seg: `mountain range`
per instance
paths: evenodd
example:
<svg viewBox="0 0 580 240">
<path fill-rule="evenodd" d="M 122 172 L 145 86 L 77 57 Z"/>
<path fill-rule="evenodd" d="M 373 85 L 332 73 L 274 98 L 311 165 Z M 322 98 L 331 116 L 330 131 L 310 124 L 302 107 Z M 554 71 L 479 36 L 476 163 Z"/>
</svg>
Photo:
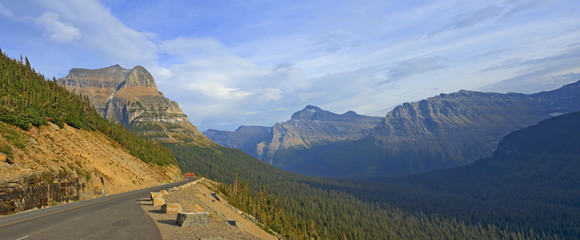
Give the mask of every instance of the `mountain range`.
<svg viewBox="0 0 580 240">
<path fill-rule="evenodd" d="M 241 127 L 235 132 L 209 130 L 203 133 L 213 140 L 225 146 L 237 148 L 281 168 L 302 174 L 320 176 L 381 176 L 414 174 L 444 168 L 467 165 L 478 159 L 490 156 L 501 139 L 510 132 L 535 124 L 542 120 L 566 113 L 580 110 L 580 81 L 555 90 L 532 94 L 510 93 L 506 94 L 480 92 L 463 90 L 449 94 L 443 94 L 413 103 L 405 103 L 396 107 L 375 125 L 371 126 L 377 118 L 360 116 L 350 112 L 338 115 L 310 106 L 294 114 L 290 121 L 270 127 Z M 330 116 L 340 116 L 343 121 L 337 121 L 333 118 L 319 117 L 309 118 L 311 112 L 320 112 Z M 343 126 L 336 128 L 337 122 Z"/>
<path fill-rule="evenodd" d="M 319 108 L 319 107 L 308 105 L 302 110 L 293 114 L 290 120 L 282 123 L 278 123 L 271 127 L 253 126 L 241 126 L 234 132 L 228 131 L 208 130 L 202 133 L 217 143 L 225 146 L 239 149 L 259 159 L 278 167 L 289 167 L 290 162 L 282 157 L 286 152 L 304 149 L 309 149 L 321 145 L 338 142 L 351 141 L 359 139 L 368 135 L 371 129 L 378 124 L 382 118 L 359 115 L 352 111 L 347 112 L 339 115 Z"/>
</svg>

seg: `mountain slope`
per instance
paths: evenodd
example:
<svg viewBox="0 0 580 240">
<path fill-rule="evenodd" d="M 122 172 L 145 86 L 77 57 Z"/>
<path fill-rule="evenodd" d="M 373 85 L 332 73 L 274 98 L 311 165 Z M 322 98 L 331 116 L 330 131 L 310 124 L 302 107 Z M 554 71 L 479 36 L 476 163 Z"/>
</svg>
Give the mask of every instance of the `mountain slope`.
<svg viewBox="0 0 580 240">
<path fill-rule="evenodd" d="M 351 141 L 359 139 L 369 134 L 371 129 L 379 122 L 380 118 L 359 115 L 351 111 L 339 115 L 310 105 L 292 115 L 290 120 L 283 123 L 278 123 L 272 127 L 251 127 L 243 126 L 239 128 L 234 132 L 211 130 L 205 131 L 204 135 L 217 142 L 225 146 L 239 149 L 257 158 L 284 169 L 291 169 L 299 163 L 286 157 L 290 153 L 298 149 L 308 149 L 317 146 L 335 142 Z"/>
<path fill-rule="evenodd" d="M 349 143 L 340 143 L 312 149 L 307 152 L 296 151 L 294 155 L 303 159 L 305 174 L 324 176 L 372 176 L 401 175 L 425 172 L 431 170 L 466 165 L 478 159 L 490 156 L 503 136 L 512 131 L 528 126 L 555 115 L 580 110 L 580 81 L 555 90 L 533 94 L 522 94 L 512 93 L 506 94 L 465 91 L 449 94 L 444 94 L 414 103 L 406 103 L 398 106 L 386 115 L 379 125 L 372 130 L 368 137 Z"/>
</svg>

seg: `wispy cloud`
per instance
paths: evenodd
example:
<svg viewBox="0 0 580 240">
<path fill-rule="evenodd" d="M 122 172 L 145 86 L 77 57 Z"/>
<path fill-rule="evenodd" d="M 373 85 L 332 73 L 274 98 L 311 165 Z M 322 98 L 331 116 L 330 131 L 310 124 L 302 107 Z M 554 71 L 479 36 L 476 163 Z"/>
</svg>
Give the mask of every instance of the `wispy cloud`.
<svg viewBox="0 0 580 240">
<path fill-rule="evenodd" d="M 1 2 L 0 4 L 0 15 L 4 16 L 5 17 L 12 18 L 14 16 L 13 12 L 5 7 L 4 6 Z"/>
<path fill-rule="evenodd" d="M 503 15 L 503 17 L 510 17 L 519 13 L 538 6 L 549 1 L 545 0 L 517 0 L 515 1 L 510 1 L 508 2 L 514 3 L 509 10 L 506 11 Z"/>
<path fill-rule="evenodd" d="M 576 62 L 580 63 L 580 47 L 574 46 L 575 47 L 568 48 L 556 54 L 540 58 L 528 59 L 517 58 L 513 59 L 509 59 L 505 60 L 500 63 L 494 65 L 481 70 L 483 72 L 488 71 L 492 71 L 500 69 L 507 69 L 516 68 L 531 67 L 539 65 L 547 64 L 551 64 L 563 61 L 570 62 Z"/>
<path fill-rule="evenodd" d="M 416 58 L 400 61 L 395 63 L 393 67 L 387 68 L 388 76 L 387 80 L 386 80 L 381 83 L 393 81 L 396 81 L 411 75 L 425 73 L 436 69 L 445 68 L 445 59 L 439 56 L 433 56 L 431 57 L 422 57 Z"/>
<path fill-rule="evenodd" d="M 503 11 L 500 7 L 496 6 L 487 6 L 472 12 L 459 15 L 455 17 L 455 21 L 452 26 L 459 29 L 464 28 L 470 27 L 497 17 L 501 15 Z"/>
<path fill-rule="evenodd" d="M 292 113 L 309 104 L 314 104 L 335 112 L 354 110 L 362 114 L 383 116 L 393 107 L 405 101 L 414 101 L 441 93 L 467 89 L 498 91 L 528 91 L 564 83 L 578 77 L 580 33 L 578 5 L 574 0 L 551 1 L 539 0 L 458 1 L 454 0 L 430 1 L 308 1 L 270 2 L 249 0 L 241 2 L 187 1 L 171 2 L 151 0 L 138 4 L 128 1 L 69 0 L 56 1 L 23 0 L 0 2 L 0 43 L 3 51 L 16 56 L 21 53 L 28 56 L 35 68 L 49 76 L 63 77 L 71 67 L 97 68 L 118 64 L 128 68 L 141 64 L 150 70 L 166 96 L 178 102 L 188 116 L 201 130 L 212 128 L 233 130 L 240 125 L 268 125 L 288 119 Z"/>
</svg>

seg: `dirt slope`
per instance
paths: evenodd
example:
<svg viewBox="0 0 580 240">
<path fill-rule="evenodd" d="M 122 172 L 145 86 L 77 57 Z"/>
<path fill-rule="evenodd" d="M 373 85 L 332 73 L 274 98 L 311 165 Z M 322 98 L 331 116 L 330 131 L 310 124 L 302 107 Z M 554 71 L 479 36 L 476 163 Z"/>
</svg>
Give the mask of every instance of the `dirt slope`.
<svg viewBox="0 0 580 240">
<path fill-rule="evenodd" d="M 78 194 L 80 199 L 84 199 L 123 192 L 157 185 L 173 181 L 182 178 L 179 169 L 175 166 L 160 167 L 148 165 L 130 154 L 120 145 L 112 141 L 100 132 L 81 130 L 66 126 L 60 130 L 56 125 L 44 126 L 39 128 L 33 127 L 28 132 L 10 125 L 0 122 L 0 185 L 22 182 L 23 179 L 38 175 L 43 180 L 51 183 L 58 180 L 60 176 L 70 176 L 78 178 L 82 186 Z"/>
</svg>

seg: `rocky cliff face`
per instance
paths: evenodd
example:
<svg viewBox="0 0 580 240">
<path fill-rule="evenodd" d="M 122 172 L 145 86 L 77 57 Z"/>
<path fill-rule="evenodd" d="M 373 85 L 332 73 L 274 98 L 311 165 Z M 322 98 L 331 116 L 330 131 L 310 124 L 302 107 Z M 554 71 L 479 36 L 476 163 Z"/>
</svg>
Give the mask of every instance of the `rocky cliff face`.
<svg viewBox="0 0 580 240">
<path fill-rule="evenodd" d="M 375 139 L 376 143 L 395 155 L 400 151 L 423 152 L 434 154 L 441 154 L 452 165 L 462 165 L 490 155 L 499 141 L 508 133 L 537 123 L 542 120 L 555 115 L 580 110 L 580 81 L 557 90 L 533 94 L 523 94 L 511 93 L 507 94 L 475 92 L 463 90 L 459 92 L 450 94 L 444 94 L 414 103 L 406 103 L 397 107 L 386 115 L 386 116 L 370 135 Z"/>
<path fill-rule="evenodd" d="M 203 133 L 209 138 L 225 146 L 239 149 L 257 158 L 283 168 L 291 159 L 286 159 L 283 153 L 292 151 L 295 149 L 308 149 L 314 146 L 323 145 L 328 143 L 355 140 L 367 136 L 372 128 L 376 126 L 380 118 L 359 115 L 351 111 L 339 115 L 310 105 L 292 115 L 290 120 L 283 123 L 278 123 L 272 127 L 241 127 L 234 132 L 210 130 Z"/>
<path fill-rule="evenodd" d="M 125 69 L 117 65 L 99 69 L 81 69 L 77 68 L 70 70 L 67 76 L 58 80 L 70 90 L 88 97 L 90 101 L 101 115 L 108 119 L 113 119 L 140 134 L 155 139 L 168 142 L 203 145 L 213 144 L 210 140 L 203 136 L 182 111 L 177 103 L 166 98 L 157 88 L 153 77 L 143 66 L 137 66 L 132 69 Z"/>
<path fill-rule="evenodd" d="M 290 170 L 309 175 L 328 176 L 378 176 L 414 174 L 439 169 L 466 165 L 481 158 L 490 157 L 500 140 L 508 133 L 537 123 L 542 120 L 566 113 L 580 110 L 580 81 L 555 90 L 533 94 L 522 94 L 512 93 L 506 94 L 477 92 L 464 90 L 449 94 L 444 94 L 413 103 L 404 103 L 388 113 L 382 121 L 370 132 L 369 136 L 352 142 L 311 149 L 307 152 L 303 151 L 294 152 L 293 158 L 298 159 L 303 163 Z"/>
<path fill-rule="evenodd" d="M 46 174 L 36 175 L 25 178 L 12 181 L 0 186 L 0 215 L 6 215 L 36 208 L 40 208 L 53 205 L 59 203 L 80 200 L 80 196 L 79 192 L 85 187 L 80 181 L 79 177 L 67 176 L 54 176 L 50 173 Z"/>
</svg>

